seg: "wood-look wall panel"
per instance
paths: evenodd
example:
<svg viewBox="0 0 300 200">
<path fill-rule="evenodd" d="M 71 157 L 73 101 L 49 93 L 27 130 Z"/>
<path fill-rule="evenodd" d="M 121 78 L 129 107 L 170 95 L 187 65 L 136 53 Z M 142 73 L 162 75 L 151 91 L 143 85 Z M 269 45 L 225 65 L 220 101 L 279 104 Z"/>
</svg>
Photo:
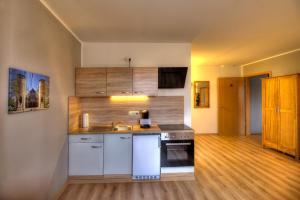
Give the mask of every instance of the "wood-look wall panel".
<svg viewBox="0 0 300 200">
<path fill-rule="evenodd" d="M 69 132 L 72 132 L 76 130 L 81 126 L 80 119 L 80 115 L 81 111 L 79 98 L 77 97 L 69 97 L 69 108 L 68 106 L 69 112 Z"/>
<path fill-rule="evenodd" d="M 75 126 L 81 124 L 77 121 L 80 121 L 80 117 L 78 119 L 78 112 L 71 109 L 76 109 L 80 108 L 79 113 L 80 116 L 85 112 L 89 113 L 90 119 L 90 126 L 94 126 L 107 125 L 113 122 L 123 122 L 129 124 L 137 124 L 140 116 L 129 116 L 127 112 L 132 110 L 137 111 L 147 109 L 150 111 L 150 117 L 153 124 L 180 124 L 184 123 L 184 97 L 180 96 L 174 96 L 170 97 L 166 96 L 162 96 L 160 97 L 150 97 L 144 101 L 118 101 L 112 100 L 109 97 L 105 98 L 76 98 L 77 100 L 76 102 L 72 96 L 70 99 L 70 120 L 69 124 L 71 130 Z M 75 106 L 76 103 L 80 105 Z"/>
</svg>

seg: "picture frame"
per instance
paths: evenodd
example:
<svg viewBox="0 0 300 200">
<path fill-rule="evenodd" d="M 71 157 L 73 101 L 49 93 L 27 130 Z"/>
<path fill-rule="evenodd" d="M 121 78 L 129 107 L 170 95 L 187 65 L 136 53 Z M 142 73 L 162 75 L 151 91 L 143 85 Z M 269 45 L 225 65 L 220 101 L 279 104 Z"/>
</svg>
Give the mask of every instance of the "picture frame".
<svg viewBox="0 0 300 200">
<path fill-rule="evenodd" d="M 50 79 L 48 76 L 36 73 L 9 67 L 9 77 L 8 100 L 8 113 L 10 114 L 26 112 L 30 111 L 45 110 L 50 108 L 49 90 Z"/>
</svg>

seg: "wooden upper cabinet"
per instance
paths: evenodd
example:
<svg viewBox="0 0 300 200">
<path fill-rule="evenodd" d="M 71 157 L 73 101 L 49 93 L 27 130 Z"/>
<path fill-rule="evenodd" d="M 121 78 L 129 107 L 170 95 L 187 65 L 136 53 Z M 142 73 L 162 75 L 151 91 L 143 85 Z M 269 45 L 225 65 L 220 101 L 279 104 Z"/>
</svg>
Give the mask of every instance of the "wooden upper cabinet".
<svg viewBox="0 0 300 200">
<path fill-rule="evenodd" d="M 263 144 L 265 147 L 269 147 L 277 149 L 278 147 L 278 114 L 277 110 L 278 108 L 277 104 L 278 100 L 278 91 L 277 93 L 278 88 L 277 79 L 275 78 L 271 78 L 267 79 L 263 79 L 262 84 L 262 109 L 263 117 L 262 115 L 263 127 Z"/>
<path fill-rule="evenodd" d="M 122 67 L 116 67 L 112 68 L 107 68 L 107 95 L 110 96 L 125 96 L 132 95 L 132 68 Z"/>
<path fill-rule="evenodd" d="M 297 98 L 297 75 L 292 76 L 286 76 L 278 78 L 279 91 L 278 109 L 280 116 L 279 120 L 278 149 L 281 151 L 287 153 L 291 155 L 295 155 L 296 151 L 297 131 L 297 102 L 296 104 Z"/>
<path fill-rule="evenodd" d="M 90 97 L 105 96 L 106 96 L 106 68 L 76 68 L 76 78 L 75 82 L 76 86 L 76 96 Z"/>
<path fill-rule="evenodd" d="M 154 67 L 141 67 L 139 68 L 133 68 L 133 95 L 140 95 L 153 96 L 157 96 L 158 92 L 158 68 Z"/>
</svg>

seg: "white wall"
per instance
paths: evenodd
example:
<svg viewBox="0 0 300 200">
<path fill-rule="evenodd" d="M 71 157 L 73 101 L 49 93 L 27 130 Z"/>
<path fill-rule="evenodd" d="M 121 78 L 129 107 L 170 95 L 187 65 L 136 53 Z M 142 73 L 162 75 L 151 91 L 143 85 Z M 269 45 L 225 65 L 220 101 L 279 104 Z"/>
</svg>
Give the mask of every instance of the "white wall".
<svg viewBox="0 0 300 200">
<path fill-rule="evenodd" d="M 68 95 L 74 95 L 74 68 L 80 65 L 80 43 L 75 40 L 72 36 L 48 11 L 38 0 L 0 0 L 0 102 L 0 199 L 32 199 L 30 200 L 52 199 L 54 194 L 60 189 L 67 179 L 68 161 L 67 128 L 68 120 Z M 47 110 L 15 114 L 7 114 L 8 84 L 8 70 L 9 66 L 15 67 L 33 72 L 44 74 L 50 76 L 50 108 Z"/>
<path fill-rule="evenodd" d="M 217 82 L 218 78 L 223 77 L 237 77 L 241 76 L 241 72 L 240 67 L 232 66 L 203 66 L 197 63 L 198 58 L 192 55 L 192 81 L 209 81 L 210 87 L 210 108 L 194 108 L 193 101 L 193 90 L 192 93 L 192 126 L 197 133 L 204 134 L 214 134 L 218 133 L 218 113 L 217 90 Z"/>
<path fill-rule="evenodd" d="M 160 67 L 158 66 L 167 67 L 176 67 L 185 66 L 189 67 L 189 71 L 187 75 L 186 83 L 184 89 L 175 89 L 159 90 L 159 95 L 172 96 L 176 96 L 181 95 L 185 97 L 184 114 L 185 118 L 184 119 L 186 125 L 191 125 L 191 107 L 190 103 L 191 83 L 190 69 L 191 55 L 191 44 L 187 43 L 83 43 L 82 50 L 82 67 L 127 67 L 128 65 L 126 58 L 132 58 L 132 67 Z"/>
<path fill-rule="evenodd" d="M 300 50 L 299 50 L 281 56 L 275 57 L 271 59 L 266 60 L 242 67 L 244 76 L 249 76 L 255 74 L 257 74 L 263 72 L 271 72 L 273 77 L 278 76 L 287 75 L 291 74 L 300 73 Z"/>
</svg>

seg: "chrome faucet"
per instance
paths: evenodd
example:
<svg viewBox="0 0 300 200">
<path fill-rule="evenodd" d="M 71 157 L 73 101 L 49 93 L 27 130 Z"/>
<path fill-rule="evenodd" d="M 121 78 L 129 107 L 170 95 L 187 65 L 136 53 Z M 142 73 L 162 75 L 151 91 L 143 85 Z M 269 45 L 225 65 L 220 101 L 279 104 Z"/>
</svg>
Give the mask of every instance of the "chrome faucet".
<svg viewBox="0 0 300 200">
<path fill-rule="evenodd" d="M 113 120 L 112 122 L 112 127 L 114 128 L 119 125 L 124 124 L 124 123 L 125 122 L 121 121 L 115 123 Z"/>
</svg>

